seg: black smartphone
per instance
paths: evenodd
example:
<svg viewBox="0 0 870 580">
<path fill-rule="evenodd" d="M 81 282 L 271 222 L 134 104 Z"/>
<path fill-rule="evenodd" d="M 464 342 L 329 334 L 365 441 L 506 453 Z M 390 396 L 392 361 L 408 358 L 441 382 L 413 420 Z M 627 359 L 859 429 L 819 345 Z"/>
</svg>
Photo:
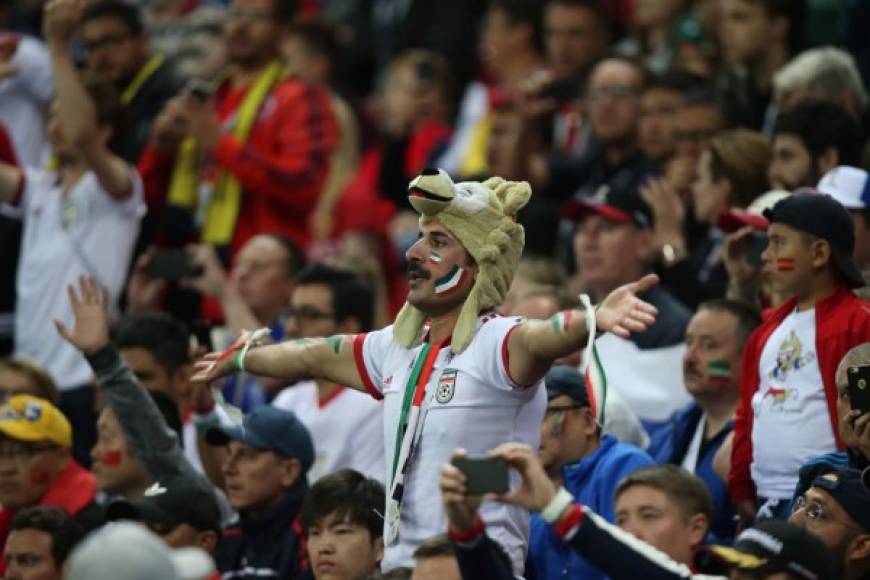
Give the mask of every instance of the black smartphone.
<svg viewBox="0 0 870 580">
<path fill-rule="evenodd" d="M 202 79 L 196 78 L 190 78 L 185 86 L 186 91 L 196 98 L 201 101 L 206 101 L 211 97 L 214 88 L 212 84 Z"/>
<path fill-rule="evenodd" d="M 194 278 L 202 275 L 202 268 L 193 261 L 193 257 L 184 250 L 168 250 L 155 253 L 148 262 L 147 273 L 151 276 L 157 278 L 162 278 L 170 281 L 174 281 L 184 278 Z"/>
<path fill-rule="evenodd" d="M 760 268 L 762 265 L 762 260 L 761 256 L 767 246 L 768 242 L 766 234 L 759 232 L 754 232 L 747 238 L 746 253 L 746 259 L 749 264 L 756 268 Z"/>
<path fill-rule="evenodd" d="M 453 463 L 466 477 L 466 490 L 468 495 L 480 495 L 488 493 L 507 493 L 509 489 L 509 477 L 507 460 L 500 458 L 478 457 L 463 457 L 455 459 Z"/>
<path fill-rule="evenodd" d="M 863 413 L 870 412 L 870 365 L 856 366 L 847 368 L 848 392 L 852 409 L 861 411 Z"/>
<path fill-rule="evenodd" d="M 554 100 L 558 103 L 566 103 L 578 99 L 580 95 L 580 88 L 581 84 L 579 79 L 570 77 L 555 80 L 542 89 L 541 96 L 545 98 L 550 98 Z"/>
</svg>

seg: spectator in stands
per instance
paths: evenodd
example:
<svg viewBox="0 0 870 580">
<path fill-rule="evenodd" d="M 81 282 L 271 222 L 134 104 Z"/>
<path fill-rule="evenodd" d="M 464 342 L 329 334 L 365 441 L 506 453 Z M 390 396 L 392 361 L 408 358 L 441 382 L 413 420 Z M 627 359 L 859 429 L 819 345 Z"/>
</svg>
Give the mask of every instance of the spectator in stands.
<svg viewBox="0 0 870 580">
<path fill-rule="evenodd" d="M 258 234 L 247 242 L 233 259 L 229 274 L 224 270 L 214 246 L 200 245 L 189 250 L 202 272 L 200 277 L 182 280 L 183 285 L 219 302 L 227 326 L 212 331 L 212 340 L 217 348 L 228 346 L 238 334 L 246 330 L 269 327 L 273 341 L 281 341 L 286 333 L 280 318 L 287 307 L 294 291 L 296 274 L 305 266 L 305 255 L 298 245 L 285 237 L 269 234 Z M 233 376 L 223 385 L 224 398 L 245 412 L 266 403 L 270 394 L 262 382 L 248 376 Z"/>
<path fill-rule="evenodd" d="M 667 180 L 651 180 L 641 191 L 645 200 L 651 207 L 655 216 L 654 253 L 659 257 L 661 281 L 677 298 L 690 307 L 695 307 L 704 300 L 724 295 L 728 282 L 726 270 L 720 256 L 722 237 L 716 226 L 719 215 L 731 207 L 743 208 L 768 189 L 766 173 L 770 157 L 770 149 L 767 141 L 761 134 L 743 129 L 725 131 L 713 138 L 709 147 L 698 160 L 690 205 L 686 208 L 679 194 L 669 186 Z M 690 246 L 684 219 L 686 212 L 692 210 L 694 221 L 706 230 L 706 234 Z"/>
<path fill-rule="evenodd" d="M 447 536 L 442 534 L 434 537 L 421 544 L 414 552 L 414 568 L 410 580 L 462 580 L 463 578 L 455 552 Z"/>
<path fill-rule="evenodd" d="M 169 101 L 154 123 L 152 144 L 144 151 L 139 167 L 147 184 L 152 212 L 167 204 L 163 217 L 192 214 L 197 203 L 199 186 L 204 183 L 214 189 L 207 206 L 200 209 L 206 216 L 200 239 L 233 256 L 254 236 L 265 231 L 280 233 L 304 248 L 309 241 L 308 219 L 326 178 L 329 160 L 338 137 L 328 90 L 285 77 L 279 57 L 280 23 L 293 20 L 295 3 L 284 0 L 236 0 L 231 3 L 224 31 L 232 71 L 215 87 L 213 97 L 189 89 Z M 188 240 L 193 233 L 180 226 L 181 232 L 167 232 L 176 242 Z M 231 117 L 237 119 L 230 129 L 226 123 Z M 200 167 L 199 159 L 212 161 Z"/>
<path fill-rule="evenodd" d="M 541 512 L 541 518 L 551 526 L 555 535 L 573 551 L 598 568 L 603 575 L 618 579 L 657 577 L 670 578 L 688 578 L 694 554 L 702 545 L 708 528 L 711 511 L 709 495 L 701 481 L 676 466 L 654 466 L 638 470 L 619 485 L 616 498 L 619 529 L 579 502 L 563 488 L 557 488 L 547 476 L 539 459 L 527 445 L 505 444 L 490 452 L 491 456 L 505 458 L 521 475 L 522 483 L 515 491 L 494 497 L 497 501 L 521 506 L 533 512 Z M 463 571 L 490 570 L 489 578 L 500 580 L 510 578 L 493 549 L 497 544 L 489 539 L 478 513 L 481 497 L 465 495 L 465 475 L 452 465 L 444 465 L 441 470 L 440 487 L 445 508 L 449 516 L 449 535 Z"/>
<path fill-rule="evenodd" d="M 772 156 L 768 170 L 768 177 L 771 188 L 793 191 L 801 187 L 815 187 L 823 175 L 839 165 L 858 165 L 860 157 L 862 137 L 859 123 L 838 105 L 825 101 L 805 100 L 791 109 L 781 112 L 777 117 L 772 140 Z"/>
<path fill-rule="evenodd" d="M 538 161 L 532 160 L 531 178 L 538 187 L 536 194 L 558 199 L 566 199 L 572 197 L 590 197 L 602 186 L 628 191 L 635 190 L 652 169 L 638 147 L 638 129 L 641 112 L 641 95 L 646 82 L 646 73 L 641 65 L 632 60 L 620 57 L 610 57 L 598 63 L 591 72 L 586 89 L 587 112 L 592 134 L 592 144 L 582 159 L 566 159 L 554 156 Z"/>
<path fill-rule="evenodd" d="M 865 342 L 849 350 L 838 364 L 835 376 L 835 382 L 837 390 L 837 410 L 839 434 L 845 449 L 832 452 L 813 458 L 803 465 L 799 472 L 799 481 L 795 491 L 795 498 L 802 496 L 817 475 L 833 469 L 855 469 L 861 471 L 870 466 L 870 430 L 867 426 L 870 421 L 870 415 L 852 408 L 849 392 L 847 371 L 851 367 L 870 365 L 870 342 Z"/>
<path fill-rule="evenodd" d="M 764 128 L 773 91 L 773 76 L 801 46 L 806 0 L 723 0 L 720 7 L 719 38 L 727 67 L 723 72 L 720 89 L 724 103 L 726 119 L 732 124 L 759 130 Z"/>
<path fill-rule="evenodd" d="M 60 411 L 49 402 L 27 395 L 17 395 L 10 398 L 0 409 L 0 503 L 0 545 L 5 545 L 10 529 L 10 523 L 18 510 L 35 506 L 52 506 L 60 508 L 74 519 L 88 532 L 103 523 L 103 513 L 95 502 L 97 489 L 93 475 L 81 467 L 70 455 L 72 436 L 70 424 Z"/>
<path fill-rule="evenodd" d="M 780 68 L 774 76 L 774 97 L 780 111 L 788 111 L 804 100 L 815 99 L 831 102 L 840 106 L 856 120 L 861 120 L 868 103 L 868 98 L 864 83 L 853 56 L 840 48 L 829 46 L 810 49 L 801 53 Z"/>
<path fill-rule="evenodd" d="M 159 391 L 148 391 L 139 382 L 109 340 L 109 316 L 106 290 L 97 286 L 94 278 L 82 278 L 78 289 L 68 288 L 74 323 L 70 328 L 56 321 L 58 333 L 85 356 L 95 376 L 102 400 L 106 403 L 100 414 L 98 425 L 99 438 L 92 451 L 95 475 L 101 490 L 133 500 L 139 499 L 154 482 L 183 476 L 211 494 L 211 484 L 186 458 L 181 447 L 181 424 L 177 408 L 171 396 Z"/>
<path fill-rule="evenodd" d="M 859 580 L 865 578 L 870 571 L 870 491 L 862 483 L 861 472 L 850 469 L 842 469 L 822 474 L 815 478 L 810 488 L 796 501 L 789 521 L 800 526 L 823 541 L 833 556 L 837 572 L 834 577 L 846 580 Z"/>
<path fill-rule="evenodd" d="M 683 338 L 691 313 L 665 289 L 658 286 L 646 292 L 643 298 L 658 307 L 658 319 L 647 331 L 627 339 L 611 335 L 598 338 L 596 344 L 601 362 L 608 376 L 608 384 L 624 398 L 631 410 L 640 418 L 650 435 L 688 401 L 681 379 Z M 635 193 L 612 189 L 598 201 L 575 200 L 566 204 L 564 216 L 576 224 L 574 236 L 574 252 L 584 288 L 596 300 L 627 281 L 648 271 L 654 222 L 651 208 Z M 633 360 L 631 365 L 622 364 L 627 359 Z"/>
<path fill-rule="evenodd" d="M 385 493 L 382 484 L 350 469 L 343 469 L 323 478 L 311 487 L 302 508 L 301 523 L 307 535 L 307 549 L 311 570 L 316 580 L 367 578 L 379 569 L 383 553 L 383 519 L 380 514 L 385 501 Z"/>
<path fill-rule="evenodd" d="M 358 168 L 360 143 L 358 122 L 350 104 L 333 89 L 332 98 L 332 108 L 338 125 L 339 139 L 331 160 L 329 174 L 311 218 L 312 234 L 316 240 L 327 239 L 333 232 L 335 226 L 333 212 L 339 197 Z M 284 34 L 281 46 L 281 55 L 288 73 L 311 83 L 334 87 L 334 73 L 339 55 L 340 46 L 337 31 L 327 23 L 313 18 L 294 22 Z"/>
<path fill-rule="evenodd" d="M 710 528 L 717 540 L 727 542 L 735 536 L 734 508 L 728 496 L 725 482 L 713 471 L 712 462 L 717 451 L 730 436 L 739 396 L 740 363 L 743 346 L 760 322 L 758 313 L 742 303 L 720 299 L 702 303 L 690 321 L 686 331 L 686 350 L 683 362 L 683 381 L 693 401 L 672 416 L 667 430 L 663 430 L 659 441 L 653 443 L 650 452 L 658 462 L 681 466 L 698 476 L 706 485 L 713 501 L 713 517 Z"/>
<path fill-rule="evenodd" d="M 272 404 L 279 408 L 294 412 L 317 443 L 315 460 L 308 473 L 311 482 L 341 469 L 353 469 L 382 483 L 386 478 L 382 409 L 382 404 L 368 396 L 327 380 L 319 379 L 289 386 L 276 396 Z M 321 264 L 314 264 L 300 272 L 288 314 L 287 337 L 302 341 L 313 338 L 347 334 L 354 335 L 372 330 L 373 312 L 373 296 L 371 288 L 358 276 L 348 271 Z"/>
<path fill-rule="evenodd" d="M 501 100 L 511 100 L 517 95 L 523 82 L 542 65 L 543 32 L 542 19 L 544 5 L 536 0 L 498 0 L 488 4 L 479 39 L 479 55 L 489 80 L 472 82 L 466 89 L 460 107 L 455 134 L 448 148 L 435 164 L 445 169 L 449 174 L 475 178 L 488 173 L 485 161 L 489 128 L 488 121 L 492 103 Z"/>
<path fill-rule="evenodd" d="M 605 55 L 611 39 L 611 23 L 598 3 L 587 0 L 554 0 L 546 4 L 543 17 L 543 36 L 547 65 L 558 79 L 574 78 L 580 81 L 586 78 L 595 63 Z"/>
<path fill-rule="evenodd" d="M 639 468 L 652 465 L 653 461 L 645 452 L 631 445 L 619 442 L 610 435 L 601 436 L 601 427 L 597 424 L 582 375 L 574 368 L 556 365 L 545 376 L 548 404 L 541 430 L 540 459 L 555 486 L 563 486 L 601 516 L 611 522 L 615 521 L 614 492 L 621 480 Z M 550 578 L 557 575 L 580 579 L 604 578 L 595 568 L 581 558 L 565 549 L 560 540 L 539 516 L 532 515 L 527 565 L 528 573 L 536 578 Z"/>
<path fill-rule="evenodd" d="M 696 86 L 700 80 L 684 73 L 672 72 L 651 77 L 644 88 L 641 99 L 641 114 L 638 127 L 638 137 L 641 149 L 646 158 L 656 163 L 663 171 L 677 152 L 677 131 L 681 118 L 685 114 L 684 103 L 687 96 Z"/>
<path fill-rule="evenodd" d="M 123 520 L 134 520 L 142 523 L 157 535 L 161 537 L 170 548 L 179 548 L 191 546 L 200 548 L 209 554 L 214 554 L 221 532 L 221 511 L 213 493 L 185 478 L 156 480 L 138 500 L 120 499 L 109 505 L 107 512 L 108 521 Z"/>
<path fill-rule="evenodd" d="M 225 529 L 216 553 L 217 566 L 222 574 L 245 580 L 265 577 L 296 578 L 308 568 L 303 532 L 297 520 L 308 487 L 306 475 L 314 460 L 314 448 L 308 429 L 291 413 L 266 405 L 245 416 L 243 424 L 225 427 L 215 426 L 205 433 L 209 445 L 224 447 L 226 451 L 222 469 L 230 505 L 239 515 L 238 522 Z"/>
<path fill-rule="evenodd" d="M 675 134 L 675 155 L 664 168 L 663 174 L 668 184 L 686 199 L 691 198 L 691 187 L 697 176 L 698 160 L 704 151 L 708 149 L 712 139 L 726 126 L 716 93 L 705 86 L 700 86 L 688 92 L 681 103 L 680 112 L 676 119 Z M 692 216 L 687 216 L 688 225 L 693 223 Z"/>
<path fill-rule="evenodd" d="M 0 360 L 0 394 L 4 401 L 12 396 L 20 394 L 28 394 L 46 400 L 57 405 L 58 393 L 55 384 L 48 372 L 40 365 L 26 358 L 11 356 Z"/>
<path fill-rule="evenodd" d="M 839 202 L 846 208 L 851 217 L 854 229 L 855 243 L 853 258 L 857 267 L 865 274 L 865 281 L 868 280 L 866 272 L 870 271 L 870 176 L 867 171 L 855 167 L 841 166 L 833 169 L 824 175 L 817 185 L 819 191 L 829 195 Z"/>
<path fill-rule="evenodd" d="M 126 161 L 133 164 L 137 162 L 150 134 L 151 125 L 165 104 L 180 88 L 177 79 L 173 76 L 170 65 L 162 55 L 151 54 L 149 39 L 139 7 L 116 0 L 100 0 L 88 5 L 82 18 L 78 32 L 78 37 L 85 54 L 85 66 L 89 73 L 95 77 L 114 84 L 119 92 L 125 121 L 120 131 L 112 137 L 113 151 Z"/>
<path fill-rule="evenodd" d="M 95 438 L 93 389 L 89 384 L 92 377 L 84 358 L 51 329 L 51 319 L 69 319 L 62 290 L 83 274 L 95 275 L 109 290 L 112 303 L 118 298 L 126 276 L 140 218 L 144 212 L 141 182 L 133 169 L 106 147 L 121 108 L 113 88 L 104 84 L 82 82 L 68 53 L 69 42 L 79 22 L 80 10 L 77 0 L 57 0 L 46 5 L 44 21 L 45 35 L 51 54 L 57 96 L 50 110 L 51 137 L 59 169 L 46 171 L 30 167 L 21 170 L 0 163 L 0 202 L 16 204 L 23 212 L 24 234 L 17 280 L 16 353 L 35 360 L 47 368 L 61 391 L 60 406 L 74 425 L 74 453 L 80 462 L 89 463 L 88 452 Z"/>
<path fill-rule="evenodd" d="M 771 313 L 749 340 L 742 360 L 740 401 L 735 419 L 733 451 L 728 481 L 729 493 L 742 519 L 750 522 L 756 517 L 785 516 L 797 481 L 798 468 L 806 460 L 841 447 L 837 418 L 835 372 L 837 365 L 848 350 L 866 340 L 870 329 L 870 309 L 867 302 L 856 297 L 850 290 L 864 283 L 852 259 L 854 237 L 851 219 L 841 205 L 828 196 L 811 193 L 798 193 L 783 199 L 764 215 L 770 222 L 767 248 L 762 255 L 764 266 L 778 290 L 794 296 Z"/>
<path fill-rule="evenodd" d="M 61 509 L 54 507 L 34 507 L 20 510 L 13 518 L 4 548 L 3 559 L 6 563 L 6 573 L 4 578 L 8 580 L 61 580 L 65 562 L 72 549 L 83 537 L 83 529 Z"/>
</svg>

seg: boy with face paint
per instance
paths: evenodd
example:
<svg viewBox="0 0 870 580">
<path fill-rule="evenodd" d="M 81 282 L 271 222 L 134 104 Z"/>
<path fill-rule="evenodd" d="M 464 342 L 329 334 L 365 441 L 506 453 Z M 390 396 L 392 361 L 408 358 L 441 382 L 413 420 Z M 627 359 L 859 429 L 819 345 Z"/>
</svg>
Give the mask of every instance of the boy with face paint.
<svg viewBox="0 0 870 580">
<path fill-rule="evenodd" d="M 481 454 L 506 441 L 521 441 L 537 447 L 546 400 L 541 380 L 554 361 L 586 346 L 591 326 L 623 336 L 646 330 L 654 321 L 657 309 L 636 297 L 658 281 L 651 275 L 616 289 L 595 309 L 567 311 L 546 322 L 500 317 L 493 311 L 505 298 L 524 246 L 524 233 L 515 216 L 532 194 L 528 184 L 494 177 L 484 182 L 454 183 L 444 171 L 431 169 L 414 179 L 409 186 L 409 202 L 420 215 L 421 236 L 407 252 L 410 288 L 407 302 L 392 326 L 362 335 L 258 346 L 245 335 L 233 350 L 210 354 L 198 363 L 194 381 L 210 381 L 238 370 L 289 380 L 305 377 L 324 378 L 384 399 L 384 431 L 387 472 L 383 571 L 412 564 L 414 549 L 446 528 L 446 516 L 437 504 L 437 472 L 456 447 L 466 448 L 471 455 Z M 528 514 L 521 509 L 489 504 L 482 508 L 483 517 L 511 558 L 515 574 L 522 574 L 528 534 Z"/>
<path fill-rule="evenodd" d="M 743 521 L 751 521 L 756 517 L 786 517 L 801 463 L 815 457 L 844 447 L 838 424 L 835 370 L 846 352 L 870 337 L 870 303 L 855 296 L 851 289 L 863 286 L 863 280 L 853 261 L 854 237 L 852 220 L 843 206 L 829 196 L 816 193 L 797 193 L 782 200 L 763 214 L 769 220 L 768 245 L 762 255 L 763 266 L 777 292 L 794 297 L 773 311 L 749 339 L 742 359 L 740 400 L 735 419 L 732 459 L 728 480 L 729 493 Z"/>
<path fill-rule="evenodd" d="M 94 502 L 97 490 L 93 475 L 77 464 L 70 454 L 72 442 L 72 428 L 63 414 L 48 401 L 27 395 L 17 395 L 10 398 L 0 409 L 0 521 L 0 546 L 5 544 L 13 516 L 20 509 L 39 505 L 60 507 L 86 530 L 92 530 L 104 522 L 102 509 Z M 5 562 L 0 562 L 0 574 L 5 573 Z"/>
</svg>

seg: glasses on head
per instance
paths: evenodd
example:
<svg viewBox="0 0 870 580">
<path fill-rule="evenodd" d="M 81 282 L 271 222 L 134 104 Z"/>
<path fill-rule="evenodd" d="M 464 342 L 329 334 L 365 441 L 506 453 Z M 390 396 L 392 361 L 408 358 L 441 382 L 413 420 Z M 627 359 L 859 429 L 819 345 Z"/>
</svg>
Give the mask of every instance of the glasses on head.
<svg viewBox="0 0 870 580">
<path fill-rule="evenodd" d="M 49 444 L 19 443 L 13 443 L 10 442 L 0 445 L 0 460 L 9 460 L 19 462 L 27 461 L 40 453 L 56 449 L 56 446 Z"/>
<path fill-rule="evenodd" d="M 325 312 L 313 307 L 307 306 L 302 306 L 298 308 L 289 307 L 285 310 L 284 315 L 287 318 L 295 318 L 301 320 L 314 321 L 326 319 L 333 320 L 336 314 L 329 312 Z"/>
<path fill-rule="evenodd" d="M 566 405 L 550 406 L 546 408 L 545 413 L 545 417 L 559 412 L 564 412 L 572 410 L 580 409 L 584 407 L 584 405 L 578 404 L 574 404 L 572 405 Z"/>
<path fill-rule="evenodd" d="M 90 40 L 82 40 L 81 45 L 85 52 L 91 52 L 99 50 L 103 48 L 113 48 L 118 46 L 125 41 L 129 37 L 122 35 L 108 35 L 103 37 Z"/>
<path fill-rule="evenodd" d="M 863 531 L 862 529 L 847 523 L 838 520 L 832 517 L 822 503 L 814 500 L 808 501 L 805 496 L 799 496 L 795 501 L 792 510 L 793 514 L 802 511 L 807 520 L 819 523 L 834 523 L 845 527 Z"/>
</svg>

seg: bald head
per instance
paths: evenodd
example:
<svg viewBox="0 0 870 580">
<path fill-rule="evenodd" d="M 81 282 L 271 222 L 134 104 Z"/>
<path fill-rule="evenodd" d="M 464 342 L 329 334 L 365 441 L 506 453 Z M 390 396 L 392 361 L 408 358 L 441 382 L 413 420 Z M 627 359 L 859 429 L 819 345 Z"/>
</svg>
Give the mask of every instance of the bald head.
<svg viewBox="0 0 870 580">
<path fill-rule="evenodd" d="M 836 385 L 845 385 L 848 383 L 847 374 L 847 369 L 850 367 L 870 365 L 870 341 L 854 347 L 847 352 L 841 360 L 837 368 L 835 379 Z"/>
</svg>

